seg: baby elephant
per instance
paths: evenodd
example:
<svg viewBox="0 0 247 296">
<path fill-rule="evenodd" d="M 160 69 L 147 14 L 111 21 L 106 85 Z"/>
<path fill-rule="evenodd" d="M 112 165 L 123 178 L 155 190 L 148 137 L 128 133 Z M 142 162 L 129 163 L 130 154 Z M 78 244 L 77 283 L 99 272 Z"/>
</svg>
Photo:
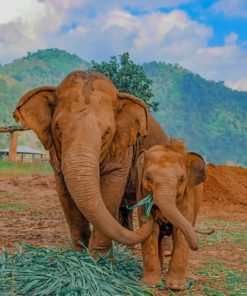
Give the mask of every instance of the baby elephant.
<svg viewBox="0 0 247 296">
<path fill-rule="evenodd" d="M 173 140 L 169 146 L 156 145 L 146 151 L 142 151 L 139 155 L 136 167 L 136 185 L 137 199 L 140 200 L 149 194 L 153 196 L 154 205 L 151 212 L 155 221 L 151 235 L 146 240 L 142 245 L 144 272 L 142 280 L 145 284 L 153 285 L 161 282 L 161 271 L 163 260 L 162 239 L 164 235 L 173 235 L 173 247 L 166 282 L 167 286 L 174 290 L 180 290 L 185 289 L 186 275 L 186 271 L 188 260 L 189 247 L 193 250 L 198 250 L 198 244 L 195 232 L 193 227 L 195 223 L 203 193 L 203 182 L 206 178 L 205 163 L 202 157 L 196 153 L 188 152 L 184 143 L 178 140 Z M 144 209 L 140 207 L 138 209 L 139 223 L 143 224 Z"/>
</svg>

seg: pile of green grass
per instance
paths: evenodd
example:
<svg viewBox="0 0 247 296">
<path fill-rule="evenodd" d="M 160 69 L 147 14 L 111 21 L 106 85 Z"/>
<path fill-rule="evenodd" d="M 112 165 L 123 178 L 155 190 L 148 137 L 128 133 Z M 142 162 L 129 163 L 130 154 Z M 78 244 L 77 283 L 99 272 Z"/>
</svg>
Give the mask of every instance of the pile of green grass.
<svg viewBox="0 0 247 296">
<path fill-rule="evenodd" d="M 142 273 L 142 267 L 137 257 L 134 256 L 122 246 L 115 245 L 107 255 L 101 256 L 96 261 L 86 250 L 78 253 L 70 249 L 64 250 L 41 248 L 35 248 L 28 246 L 22 245 L 20 251 L 13 254 L 8 254 L 5 250 L 0 257 L 0 296 L 15 295 L 37 295 L 81 295 L 93 296 L 108 295 L 153 295 L 152 291 L 140 283 L 140 277 Z"/>
</svg>

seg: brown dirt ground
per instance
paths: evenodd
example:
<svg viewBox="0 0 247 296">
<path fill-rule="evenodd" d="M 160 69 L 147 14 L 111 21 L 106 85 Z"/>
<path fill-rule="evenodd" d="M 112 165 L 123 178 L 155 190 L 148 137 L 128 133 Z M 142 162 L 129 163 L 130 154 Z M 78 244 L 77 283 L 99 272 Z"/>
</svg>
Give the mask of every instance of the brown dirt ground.
<svg viewBox="0 0 247 296">
<path fill-rule="evenodd" d="M 4 248 L 11 251 L 16 249 L 16 243 L 22 242 L 29 245 L 38 246 L 69 246 L 69 233 L 56 193 L 55 184 L 53 176 L 48 176 L 34 175 L 26 177 L 13 177 L 0 174 L 0 250 Z M 199 213 L 198 223 L 199 227 L 204 226 L 210 221 L 210 226 L 214 225 L 214 221 L 224 221 L 223 232 L 232 231 L 227 225 L 235 221 L 242 222 L 247 222 L 247 170 L 241 167 L 225 166 L 217 166 L 213 164 L 207 164 L 207 180 L 204 187 L 204 201 Z M 197 252 L 191 252 L 190 265 L 188 276 L 200 282 L 206 281 L 204 276 L 195 275 L 197 270 L 206 262 L 211 258 L 222 260 L 229 266 L 240 270 L 247 269 L 246 263 L 240 264 L 241 260 L 237 260 L 246 257 L 244 248 L 235 244 L 222 242 L 217 244 L 217 248 L 210 246 L 206 246 Z M 216 232 L 219 224 L 215 223 L 216 227 Z M 161 295 L 169 295 L 164 293 Z"/>
</svg>

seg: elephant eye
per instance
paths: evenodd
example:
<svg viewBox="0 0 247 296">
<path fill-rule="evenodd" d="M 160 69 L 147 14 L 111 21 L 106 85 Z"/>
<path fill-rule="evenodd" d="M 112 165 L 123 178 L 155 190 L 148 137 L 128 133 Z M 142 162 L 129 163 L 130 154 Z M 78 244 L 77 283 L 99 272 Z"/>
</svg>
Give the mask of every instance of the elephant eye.
<svg viewBox="0 0 247 296">
<path fill-rule="evenodd" d="M 149 174 L 148 173 L 145 177 L 148 182 L 153 182 L 153 177 Z"/>
<path fill-rule="evenodd" d="M 181 175 L 178 180 L 179 183 L 183 183 L 185 180 L 185 176 L 183 175 Z"/>
</svg>

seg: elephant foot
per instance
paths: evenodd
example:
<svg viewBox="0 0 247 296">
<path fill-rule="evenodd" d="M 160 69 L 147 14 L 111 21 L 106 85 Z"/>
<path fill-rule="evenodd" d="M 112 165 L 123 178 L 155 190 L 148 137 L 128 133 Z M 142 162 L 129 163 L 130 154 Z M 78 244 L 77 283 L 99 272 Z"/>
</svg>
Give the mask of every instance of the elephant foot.
<svg viewBox="0 0 247 296">
<path fill-rule="evenodd" d="M 166 283 L 167 287 L 171 289 L 172 290 L 178 291 L 183 290 L 186 288 L 186 276 L 184 275 L 179 275 L 179 274 L 174 272 L 168 271 L 168 274 L 166 279 Z"/>
<path fill-rule="evenodd" d="M 141 280 L 142 282 L 143 283 L 149 286 L 155 286 L 161 283 L 162 282 L 161 277 L 161 275 L 156 273 L 157 274 L 147 274 L 149 275 L 144 274 Z"/>
<path fill-rule="evenodd" d="M 77 252 L 81 252 L 85 249 L 84 248 L 83 246 L 76 243 L 73 243 L 73 249 Z"/>
<path fill-rule="evenodd" d="M 84 232 L 80 231 L 76 228 L 75 228 L 71 230 L 71 238 L 73 249 L 78 252 L 81 252 L 87 248 L 89 243 L 90 233 L 88 232 Z"/>
<path fill-rule="evenodd" d="M 99 258 L 97 257 L 103 256 L 108 253 L 111 249 L 112 245 L 110 244 L 96 244 L 94 241 L 90 240 L 89 247 L 88 246 L 89 251 L 93 256 L 95 258 Z"/>
<path fill-rule="evenodd" d="M 72 245 L 74 250 L 78 252 L 82 252 L 84 250 L 88 247 L 88 241 L 90 240 L 82 238 L 81 239 L 77 240 L 79 239 L 72 239 Z"/>
<path fill-rule="evenodd" d="M 111 247 L 107 248 L 97 248 L 89 249 L 90 254 L 96 259 L 100 258 L 101 256 L 105 256 L 111 249 Z"/>
</svg>

